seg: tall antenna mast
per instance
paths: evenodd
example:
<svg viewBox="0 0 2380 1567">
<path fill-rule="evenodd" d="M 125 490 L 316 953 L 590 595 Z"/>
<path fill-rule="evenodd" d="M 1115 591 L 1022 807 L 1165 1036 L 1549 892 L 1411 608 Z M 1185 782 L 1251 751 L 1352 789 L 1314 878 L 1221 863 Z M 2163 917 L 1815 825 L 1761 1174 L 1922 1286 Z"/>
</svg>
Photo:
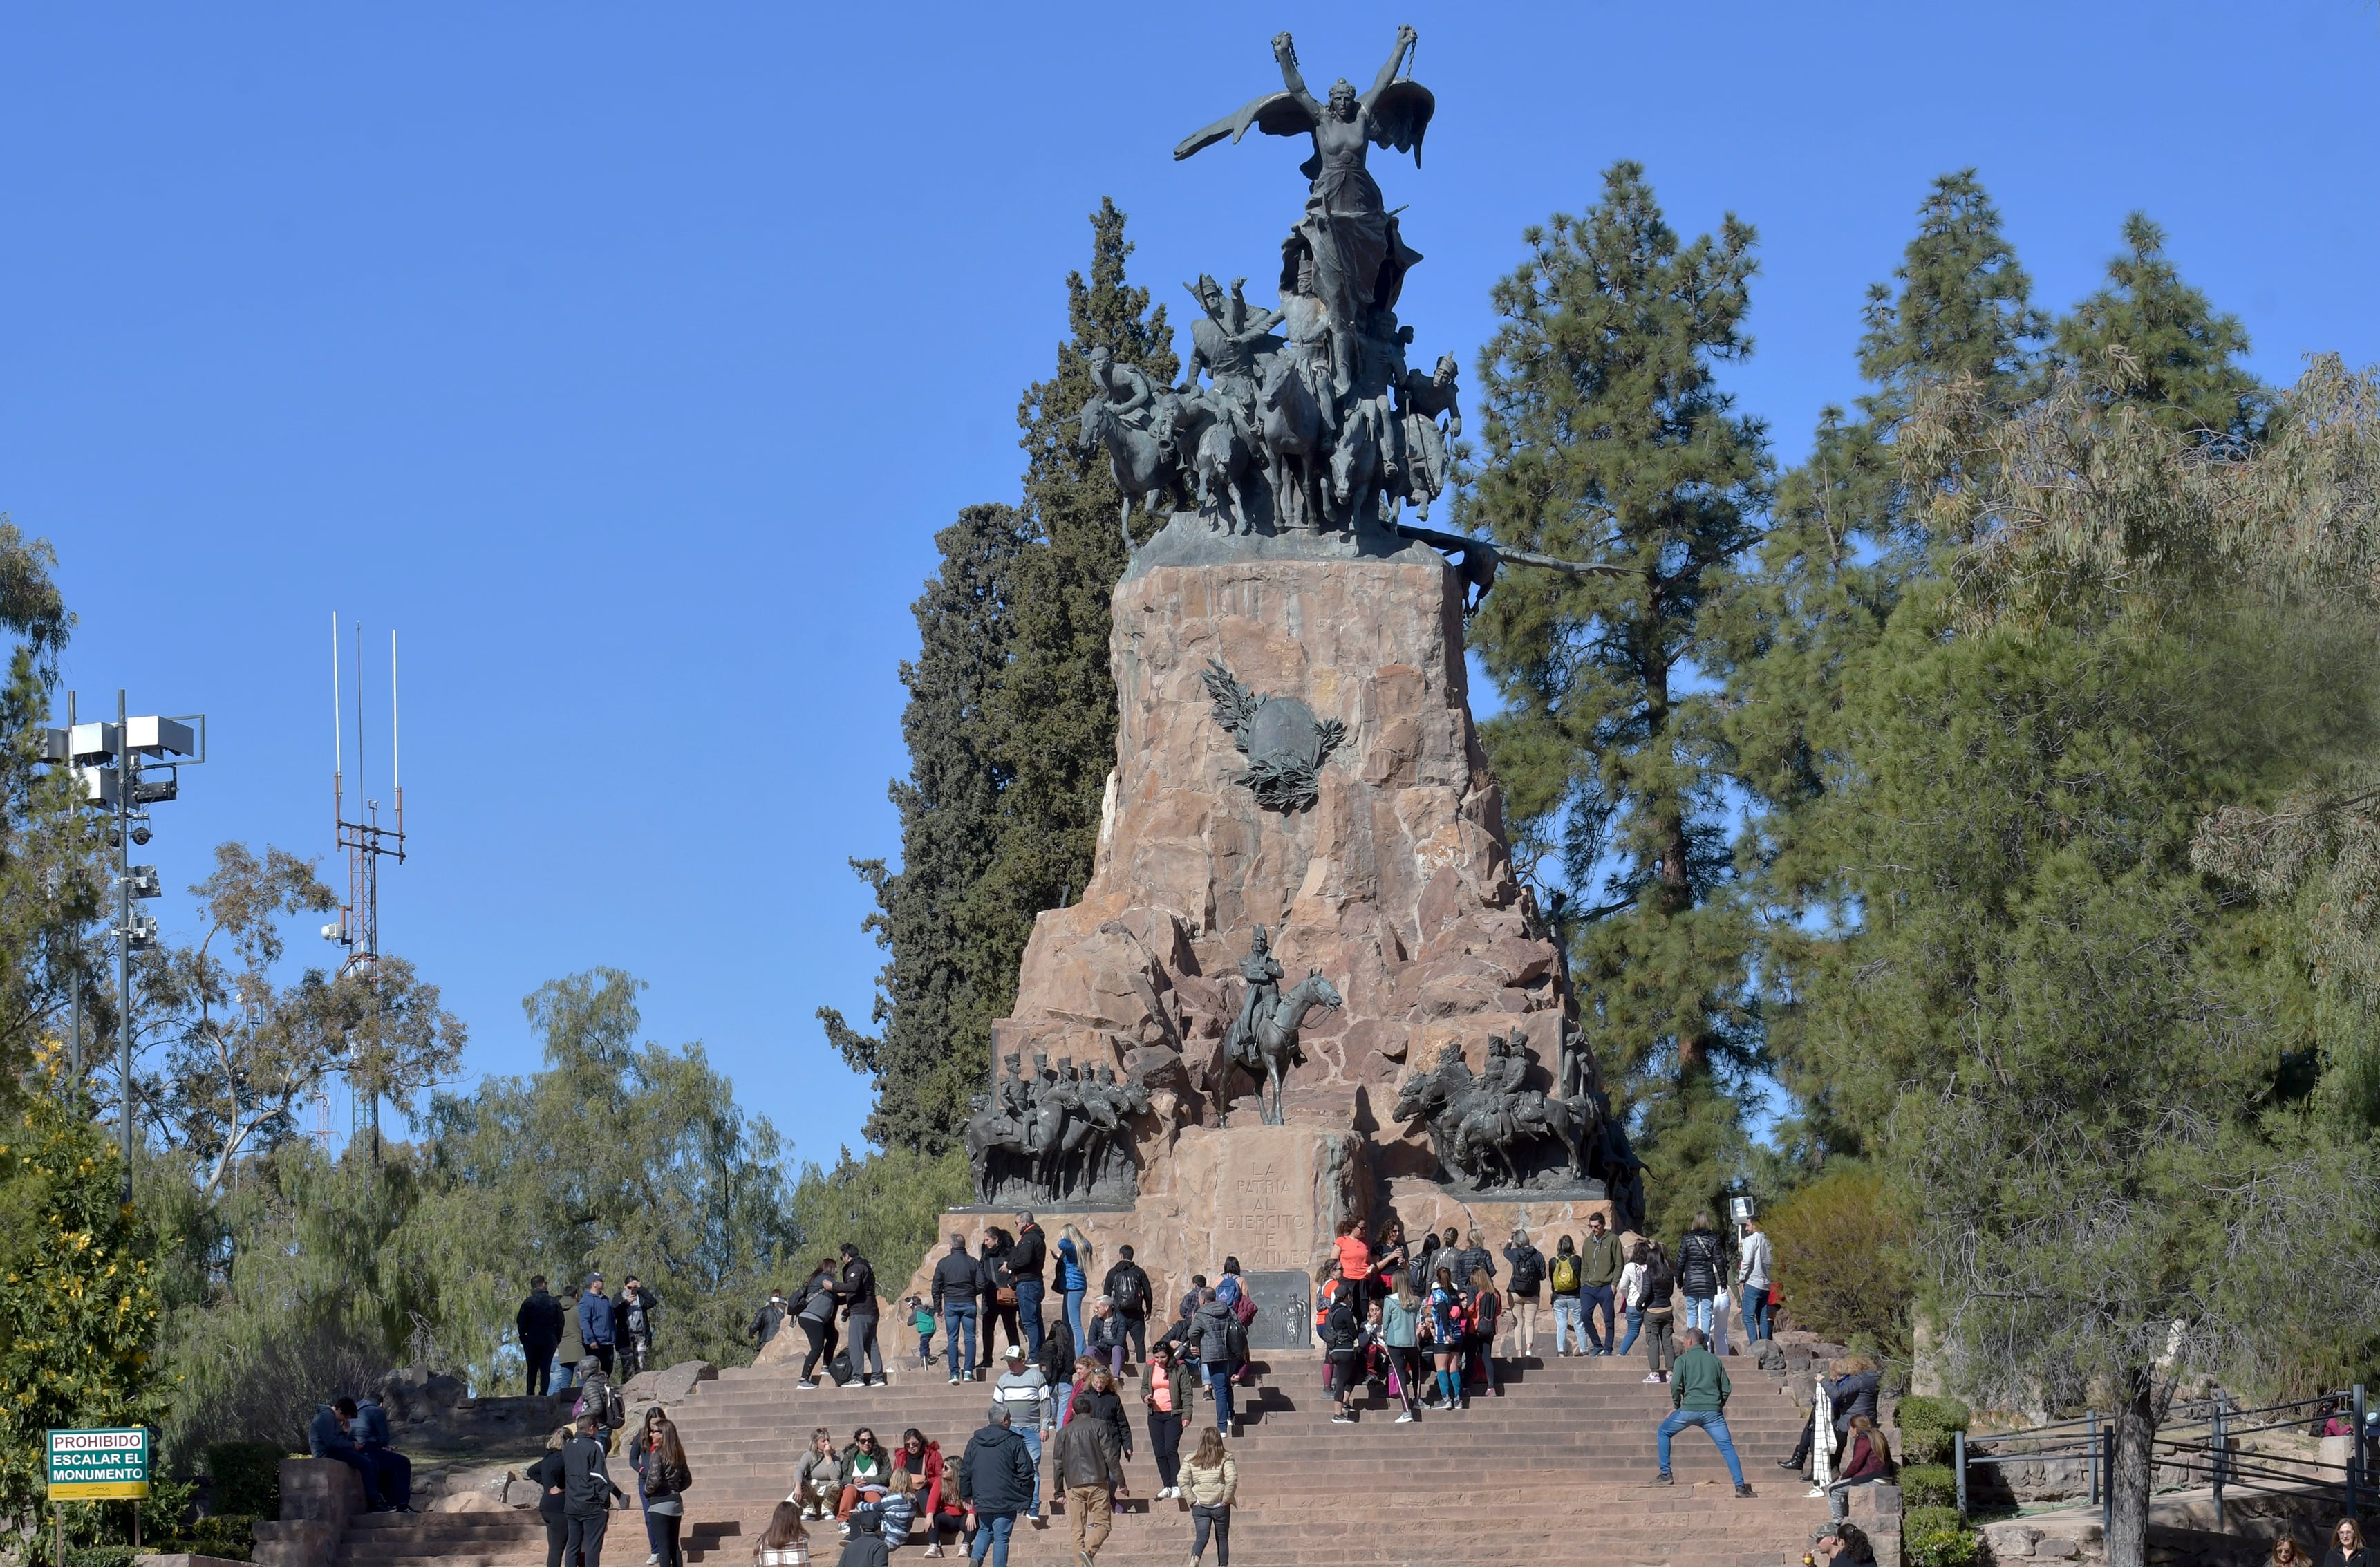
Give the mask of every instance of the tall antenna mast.
<svg viewBox="0 0 2380 1567">
<path fill-rule="evenodd" d="M 335 923 L 322 927 L 323 936 L 349 949 L 338 970 L 340 976 L 357 975 L 376 996 L 380 989 L 380 946 L 377 899 L 379 860 L 385 855 L 402 864 L 406 856 L 401 789 L 397 769 L 398 716 L 395 632 L 391 633 L 391 689 L 392 780 L 395 818 L 393 827 L 380 824 L 380 801 L 368 796 L 364 752 L 364 670 L 360 623 L 355 626 L 358 722 L 358 810 L 356 820 L 347 820 L 343 804 L 344 728 L 339 688 L 337 616 L 333 616 L 334 723 L 334 821 L 337 844 L 347 853 L 350 892 Z M 374 1080 L 353 1085 L 370 1099 L 372 1164 L 380 1163 L 379 1103 L 381 1084 Z M 367 1075 L 376 1071 L 378 1063 L 366 1063 Z"/>
</svg>

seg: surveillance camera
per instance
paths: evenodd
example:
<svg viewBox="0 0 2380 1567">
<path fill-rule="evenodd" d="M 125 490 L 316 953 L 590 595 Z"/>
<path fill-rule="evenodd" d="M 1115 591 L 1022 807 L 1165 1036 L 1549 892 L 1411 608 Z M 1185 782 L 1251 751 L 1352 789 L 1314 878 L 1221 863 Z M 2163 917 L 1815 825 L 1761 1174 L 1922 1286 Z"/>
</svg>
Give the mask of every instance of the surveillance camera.
<svg viewBox="0 0 2380 1567">
<path fill-rule="evenodd" d="M 321 928 L 321 936 L 327 941 L 337 941 L 339 933 L 339 928 L 336 922 L 323 924 Z"/>
<path fill-rule="evenodd" d="M 152 841 L 152 833 L 146 825 L 138 825 L 133 828 L 130 834 L 131 842 L 137 846 L 144 846 Z"/>
</svg>

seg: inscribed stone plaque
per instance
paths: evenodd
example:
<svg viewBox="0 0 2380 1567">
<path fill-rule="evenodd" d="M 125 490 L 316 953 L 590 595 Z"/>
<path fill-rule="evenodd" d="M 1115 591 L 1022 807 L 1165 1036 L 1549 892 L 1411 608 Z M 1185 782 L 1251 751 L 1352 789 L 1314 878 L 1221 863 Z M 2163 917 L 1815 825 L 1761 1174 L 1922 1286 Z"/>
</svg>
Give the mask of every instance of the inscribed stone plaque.
<svg viewBox="0 0 2380 1567">
<path fill-rule="evenodd" d="M 1303 1272 L 1295 1270 L 1250 1271 L 1242 1276 L 1259 1311 L 1249 1330 L 1251 1353 L 1282 1350 L 1302 1350 L 1311 1346 L 1311 1283 Z"/>
</svg>

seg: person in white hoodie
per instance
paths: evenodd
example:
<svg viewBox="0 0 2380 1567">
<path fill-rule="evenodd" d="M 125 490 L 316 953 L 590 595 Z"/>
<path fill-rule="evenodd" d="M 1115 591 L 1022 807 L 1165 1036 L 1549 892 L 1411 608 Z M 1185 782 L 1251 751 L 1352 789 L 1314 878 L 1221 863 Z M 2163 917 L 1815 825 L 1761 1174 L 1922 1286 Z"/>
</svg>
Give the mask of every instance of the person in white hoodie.
<svg viewBox="0 0 2380 1567">
<path fill-rule="evenodd" d="M 1742 1225 L 1738 1276 L 1740 1301 L 1739 1316 L 1745 1328 L 1746 1341 L 1755 1342 L 1773 1335 L 1773 1318 L 1767 1298 L 1772 1282 L 1773 1245 L 1755 1219 L 1747 1218 Z"/>
<path fill-rule="evenodd" d="M 1626 1332 L 1614 1354 L 1624 1357 L 1637 1340 L 1643 1325 L 1644 1288 L 1648 1269 L 1648 1254 L 1641 1239 L 1632 1248 L 1629 1259 L 1621 1273 L 1616 1295 L 1625 1321 Z"/>
</svg>

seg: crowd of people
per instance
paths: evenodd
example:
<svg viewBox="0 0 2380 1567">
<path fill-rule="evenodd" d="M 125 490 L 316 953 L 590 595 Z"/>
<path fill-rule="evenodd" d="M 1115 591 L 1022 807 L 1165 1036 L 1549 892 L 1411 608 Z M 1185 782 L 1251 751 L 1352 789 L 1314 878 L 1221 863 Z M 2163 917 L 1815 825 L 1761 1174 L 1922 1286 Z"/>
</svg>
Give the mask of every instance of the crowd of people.
<svg viewBox="0 0 2380 1567">
<path fill-rule="evenodd" d="M 632 1376 L 653 1367 L 653 1346 L 662 1302 L 635 1274 L 625 1275 L 618 1297 L 609 1294 L 603 1274 L 589 1274 L 583 1290 L 566 1289 L 560 1298 L 550 1294 L 545 1276 L 531 1279 L 530 1293 L 516 1312 L 516 1329 L 525 1361 L 526 1391 L 535 1397 L 576 1387 L 589 1361 L 606 1376 Z"/>
</svg>

